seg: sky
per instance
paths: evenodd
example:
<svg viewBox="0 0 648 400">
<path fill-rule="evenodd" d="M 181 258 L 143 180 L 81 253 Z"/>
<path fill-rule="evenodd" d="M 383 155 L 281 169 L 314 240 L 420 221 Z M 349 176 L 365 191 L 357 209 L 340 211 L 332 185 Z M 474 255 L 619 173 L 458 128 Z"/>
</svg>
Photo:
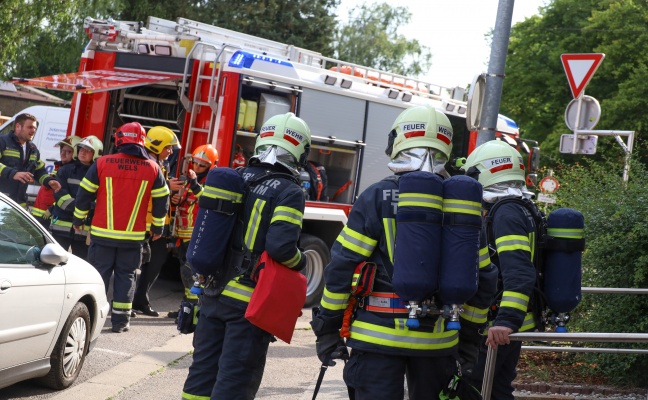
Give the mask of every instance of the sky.
<svg viewBox="0 0 648 400">
<path fill-rule="evenodd" d="M 465 87 L 472 82 L 474 76 L 482 72 L 486 72 L 490 55 L 490 48 L 484 35 L 494 28 L 499 0 L 342 0 L 337 13 L 340 20 L 344 21 L 348 20 L 348 10 L 363 3 L 376 4 L 386 2 L 393 7 L 400 6 L 407 7 L 412 15 L 410 23 L 400 28 L 399 33 L 410 39 L 416 39 L 422 44 L 429 48 L 432 54 L 432 65 L 428 73 L 418 78 L 434 84 L 451 88 L 456 86 Z M 518 0 L 514 2 L 512 25 L 538 13 L 538 8 L 544 6 L 548 0 Z"/>
</svg>

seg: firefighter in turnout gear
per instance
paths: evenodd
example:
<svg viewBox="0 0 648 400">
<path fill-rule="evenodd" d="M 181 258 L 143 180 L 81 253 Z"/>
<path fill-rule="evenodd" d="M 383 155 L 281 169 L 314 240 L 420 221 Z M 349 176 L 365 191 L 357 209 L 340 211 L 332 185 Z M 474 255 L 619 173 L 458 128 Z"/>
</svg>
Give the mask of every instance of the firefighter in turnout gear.
<svg viewBox="0 0 648 400">
<path fill-rule="evenodd" d="M 34 202 L 31 208 L 31 214 L 47 229 L 49 229 L 52 209 L 56 202 L 53 191 L 47 186 L 41 186 Z M 58 170 L 64 165 L 73 162 L 77 157 L 77 144 L 83 139 L 77 136 L 69 136 L 54 145 L 60 148 L 60 160 L 54 163 L 54 171 L 49 175 L 55 178 Z"/>
<path fill-rule="evenodd" d="M 450 177 L 444 167 L 451 153 L 452 128 L 448 118 L 438 110 L 427 106 L 416 106 L 405 110 L 397 117 L 389 133 L 386 153 L 391 159 L 387 167 L 396 174 L 372 185 L 361 194 L 350 212 L 348 222 L 332 247 L 331 260 L 324 271 L 325 285 L 320 307 L 313 310 L 312 328 L 317 337 L 316 348 L 318 356 L 324 365 L 335 365 L 334 358 L 344 357 L 346 346 L 352 349 L 349 360 L 344 367 L 344 381 L 358 400 L 380 399 L 401 400 L 404 395 L 404 380 L 407 375 L 409 398 L 413 400 L 436 398 L 457 370 L 459 335 L 457 331 L 447 329 L 446 320 L 438 315 L 420 319 L 420 328 L 407 327 L 408 311 L 395 292 L 392 284 L 399 177 L 415 171 L 426 171 L 444 178 Z M 462 331 L 471 329 L 476 332 L 480 324 L 474 322 L 474 318 L 485 320 L 488 305 L 495 288 L 482 288 L 482 273 L 492 281 L 496 275 L 486 260 L 480 272 L 480 287 L 476 297 L 482 304 L 464 305 L 470 312 L 461 315 Z M 366 265 L 375 265 L 375 276 L 367 277 Z M 354 295 L 359 285 L 365 286 L 362 297 Z M 345 343 L 340 336 L 347 338 Z"/>
<path fill-rule="evenodd" d="M 491 216 L 492 232 L 493 237 L 489 237 L 485 223 L 482 232 L 482 238 L 488 242 L 483 246 L 493 245 L 493 261 L 499 268 L 500 274 L 498 295 L 491 309 L 487 333 L 480 349 L 478 363 L 468 377 L 473 386 L 481 388 L 484 374 L 487 351 L 487 346 L 499 346 L 496 362 L 491 397 L 497 400 L 510 400 L 514 399 L 512 382 L 516 376 L 516 368 L 520 355 L 521 341 L 510 341 L 508 334 L 533 330 L 536 326 L 531 308 L 536 278 L 536 271 L 533 261 L 533 255 L 535 251 L 535 226 L 530 212 L 522 205 L 514 203 L 507 203 L 499 207 L 495 215 Z M 484 186 L 483 205 L 488 217 L 488 210 L 499 200 L 512 197 L 530 198 L 531 194 L 526 191 L 524 163 L 518 151 L 504 142 L 495 140 L 483 144 L 474 150 L 467 159 L 465 166 L 466 174 L 478 180 Z"/>
<path fill-rule="evenodd" d="M 72 226 L 77 195 L 80 184 L 90 167 L 103 153 L 103 143 L 95 136 L 89 136 L 79 141 L 74 152 L 78 155 L 75 160 L 59 169 L 56 178 L 61 185 L 61 189 L 54 194 L 56 203 L 52 211 L 52 217 L 50 225 L 50 231 L 59 244 L 66 250 L 70 248 L 72 253 L 83 259 L 87 259 L 88 246 L 86 242 L 91 215 L 89 215 L 83 230 L 75 231 Z"/>
<path fill-rule="evenodd" d="M 23 113 L 16 116 L 14 130 L 5 135 L 0 136 L 0 191 L 22 206 L 26 208 L 27 196 L 27 185 L 35 180 L 40 184 L 45 185 L 56 191 L 60 189 L 58 182 L 47 174 L 44 163 L 40 158 L 40 152 L 32 141 L 38 126 L 38 122 L 35 116 Z"/>
<path fill-rule="evenodd" d="M 135 285 L 135 273 L 141 264 L 142 256 L 142 248 L 147 229 L 146 224 L 147 206 L 152 198 L 153 218 L 151 226 L 152 240 L 161 238 L 165 218 L 167 213 L 169 192 L 166 181 L 158 164 L 150 158 L 144 147 L 146 132 L 139 123 L 127 123 L 119 128 L 115 134 L 115 143 L 118 153 L 101 157 L 91 166 L 81 182 L 77 196 L 73 224 L 76 231 L 83 230 L 93 201 L 97 200 L 91 227 L 91 242 L 88 253 L 88 261 L 101 273 L 107 293 L 111 276 L 114 272 L 111 320 L 113 332 L 121 333 L 129 330 L 129 324 Z"/>
<path fill-rule="evenodd" d="M 176 211 L 177 215 L 176 217 L 177 225 L 176 233 L 177 237 L 180 242 L 179 252 L 179 256 L 181 264 L 181 278 L 185 289 L 183 300 L 195 304 L 199 301 L 197 295 L 189 292 L 194 283 L 193 274 L 190 266 L 187 262 L 186 257 L 187 251 L 198 212 L 198 200 L 203 190 L 203 185 L 207 177 L 209 170 L 217 166 L 218 158 L 218 151 L 210 144 L 198 146 L 193 152 L 191 159 L 192 163 L 192 168 L 188 170 L 187 182 L 182 183 L 186 185 L 182 193 L 177 193 L 172 196 L 171 201 L 177 206 Z M 171 311 L 169 317 L 176 318 L 179 313 L 176 311 Z M 173 179 L 171 180 L 181 182 L 179 179 Z"/>
<path fill-rule="evenodd" d="M 257 185 L 252 185 L 243 206 L 241 230 L 234 230 L 236 245 L 245 251 L 241 265 L 228 266 L 242 272 L 229 281 L 220 295 L 216 294 L 212 285 L 206 285 L 201 300 L 200 314 L 195 332 L 193 361 L 181 395 L 183 399 L 209 399 L 248 400 L 254 398 L 262 379 L 269 343 L 275 340 L 272 335 L 249 322 L 244 316 L 256 283 L 256 260 L 265 250 L 270 257 L 289 268 L 300 270 L 306 265 L 306 257 L 298 247 L 305 203 L 304 194 L 297 182 L 298 170 L 306 161 L 310 147 L 310 131 L 306 123 L 291 112 L 270 117 L 262 126 L 256 141 L 254 154 L 247 166 L 239 171 L 247 183 L 253 182 L 259 178 L 266 177 Z M 205 186 L 200 200 L 214 195 L 209 186 Z"/>
<path fill-rule="evenodd" d="M 158 240 L 151 240 L 151 236 L 148 232 L 145 253 L 145 258 L 143 259 L 133 301 L 133 309 L 149 316 L 158 317 L 159 313 L 152 308 L 149 297 L 149 291 L 157 279 L 162 268 L 168 257 L 167 238 L 169 231 L 170 216 L 168 212 L 164 222 L 164 229 L 162 238 Z M 181 146 L 175 134 L 171 129 L 161 126 L 154 126 L 147 133 L 144 146 L 149 153 L 157 162 L 165 178 L 168 179 L 168 157 L 176 150 L 180 150 Z M 147 233 L 149 230 L 152 220 L 152 201 L 148 205 L 147 222 Z"/>
</svg>

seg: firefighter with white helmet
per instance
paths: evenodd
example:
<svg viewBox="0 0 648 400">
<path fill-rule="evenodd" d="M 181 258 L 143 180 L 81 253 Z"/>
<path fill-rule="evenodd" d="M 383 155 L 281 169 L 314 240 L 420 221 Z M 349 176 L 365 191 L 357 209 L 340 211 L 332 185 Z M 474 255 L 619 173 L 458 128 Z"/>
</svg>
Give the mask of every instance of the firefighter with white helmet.
<svg viewBox="0 0 648 400">
<path fill-rule="evenodd" d="M 182 193 L 178 192 L 172 196 L 171 202 L 176 205 L 176 237 L 180 240 L 179 257 L 181 264 L 181 279 L 185 288 L 183 301 L 187 301 L 195 304 L 199 301 L 197 295 L 190 292 L 194 282 L 191 269 L 186 260 L 186 255 L 189 244 L 198 212 L 198 199 L 201 195 L 208 172 L 213 168 L 215 168 L 218 161 L 218 151 L 211 144 L 199 145 L 194 151 L 191 158 L 192 164 L 192 168 L 188 172 L 188 180 L 185 188 Z M 168 317 L 173 318 L 177 318 L 179 311 L 175 310 L 168 313 Z M 178 180 L 174 178 L 170 181 Z"/>
<path fill-rule="evenodd" d="M 467 175 L 477 179 L 483 186 L 483 206 L 490 221 L 491 229 L 487 229 L 485 223 L 482 232 L 483 246 L 487 247 L 490 242 L 498 251 L 491 259 L 499 268 L 498 296 L 490 309 L 489 324 L 484 324 L 487 330 L 480 349 L 478 361 L 473 370 L 465 375 L 473 386 L 481 387 L 484 373 L 488 346 L 499 346 L 492 385 L 492 398 L 505 400 L 514 398 L 512 382 L 516 375 L 516 368 L 520 355 L 521 341 L 509 341 L 509 333 L 529 331 L 536 329 L 535 318 L 532 309 L 536 272 L 532 257 L 536 243 L 532 239 L 536 231 L 533 220 L 525 206 L 515 202 L 503 203 L 491 216 L 490 209 L 499 201 L 511 198 L 527 199 L 531 197 L 525 186 L 525 172 L 523 158 L 516 149 L 501 141 L 496 140 L 485 143 L 475 149 L 468 157 L 464 166 Z"/>
<path fill-rule="evenodd" d="M 316 348 L 318 356 L 324 365 L 335 365 L 334 358 L 347 359 L 346 346 L 351 347 L 352 351 L 344 372 L 345 382 L 357 399 L 402 399 L 404 395 L 404 377 L 407 376 L 410 400 L 436 398 L 457 370 L 459 334 L 447 328 L 443 318 L 422 318 L 420 328 L 406 328 L 408 311 L 395 292 L 392 280 L 394 269 L 394 249 L 396 233 L 396 214 L 400 177 L 416 171 L 427 171 L 443 177 L 450 176 L 445 168 L 451 154 L 453 131 L 449 119 L 440 111 L 428 106 L 414 106 L 403 111 L 396 119 L 389 133 L 386 154 L 390 157 L 389 168 L 395 174 L 372 185 L 360 195 L 349 214 L 348 221 L 332 247 L 331 260 L 324 271 L 325 285 L 320 307 L 313 310 L 312 328 L 317 337 Z M 462 319 L 462 330 L 470 325 Z M 365 288 L 366 293 L 357 292 L 359 287 Z"/>
<path fill-rule="evenodd" d="M 31 208 L 31 214 L 47 229 L 49 229 L 52 208 L 55 203 L 54 193 L 48 185 L 42 185 L 39 190 L 34 203 Z M 54 179 L 58 170 L 62 166 L 76 160 L 77 156 L 77 144 L 83 139 L 77 136 L 69 136 L 59 142 L 54 146 L 59 148 L 60 160 L 54 163 L 54 169 L 50 175 Z"/>
<path fill-rule="evenodd" d="M 60 190 L 54 194 L 55 204 L 52 210 L 52 216 L 49 229 L 56 240 L 66 249 L 71 248 L 71 252 L 83 259 L 87 259 L 88 246 L 86 242 L 88 233 L 87 229 L 76 231 L 72 228 L 76 198 L 80 183 L 92 164 L 103 154 L 103 144 L 96 136 L 91 135 L 84 138 L 70 139 L 70 143 L 77 142 L 74 151 L 75 157 L 74 161 L 63 166 L 58 171 L 56 177 L 61 186 Z M 89 215 L 88 222 L 93 218 Z"/>
<path fill-rule="evenodd" d="M 241 213 L 243 232 L 233 233 L 237 248 L 241 247 L 245 252 L 241 264 L 227 266 L 243 272 L 227 282 L 222 293 L 216 294 L 216 287 L 208 284 L 201 299 L 200 314 L 194 336 L 194 346 L 193 362 L 183 389 L 182 399 L 212 398 L 225 399 L 253 399 L 261 382 L 269 343 L 274 340 L 271 334 L 250 323 L 244 316 L 255 286 L 253 271 L 259 256 L 265 251 L 273 259 L 289 268 L 300 270 L 306 265 L 306 257 L 297 246 L 302 223 L 305 202 L 304 195 L 296 178 L 300 166 L 307 160 L 311 139 L 310 130 L 305 122 L 291 113 L 272 116 L 262 126 L 255 145 L 255 153 L 246 167 L 239 170 L 242 177 L 249 183 L 262 178 L 263 190 L 250 190 Z M 213 189 L 207 183 L 200 201 Z"/>
<path fill-rule="evenodd" d="M 164 222 L 163 238 L 155 241 L 151 240 L 151 234 L 147 233 L 147 241 L 144 245 L 144 254 L 132 306 L 132 310 L 140 312 L 148 316 L 159 317 L 159 312 L 153 309 L 150 303 L 149 292 L 157 279 L 162 267 L 168 258 L 167 237 L 170 233 L 169 230 L 170 216 L 168 212 Z M 172 130 L 163 126 L 154 126 L 148 130 L 144 142 L 144 146 L 150 155 L 156 159 L 164 177 L 168 180 L 169 165 L 167 160 L 173 151 L 181 148 L 178 138 Z M 147 224 L 149 228 L 153 219 L 152 214 L 152 202 L 148 204 Z"/>
<path fill-rule="evenodd" d="M 166 181 L 158 164 L 149 157 L 144 146 L 146 135 L 144 128 L 136 121 L 119 126 L 115 134 L 115 143 L 118 153 L 97 158 L 81 181 L 76 199 L 73 226 L 77 232 L 83 231 L 93 203 L 97 202 L 91 224 L 91 242 L 88 252 L 88 260 L 99 272 L 108 291 L 111 276 L 115 273 L 113 289 L 111 317 L 112 331 L 118 333 L 130 330 L 130 317 L 136 282 L 135 271 L 139 268 L 142 258 L 142 246 L 146 239 L 147 228 L 146 219 L 149 201 L 152 201 L 152 222 L 150 228 L 153 240 L 159 239 L 162 234 L 165 217 L 168 211 L 168 202 L 169 192 Z"/>
</svg>

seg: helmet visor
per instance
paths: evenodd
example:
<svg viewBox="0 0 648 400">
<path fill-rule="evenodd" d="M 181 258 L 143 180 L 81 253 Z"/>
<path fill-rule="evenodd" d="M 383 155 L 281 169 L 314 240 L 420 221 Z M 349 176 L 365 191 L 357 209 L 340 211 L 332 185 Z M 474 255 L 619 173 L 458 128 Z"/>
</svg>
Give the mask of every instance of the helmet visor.
<svg viewBox="0 0 648 400">
<path fill-rule="evenodd" d="M 295 174 L 299 173 L 298 163 L 294 155 L 287 150 L 276 145 L 262 145 L 257 148 L 257 154 L 250 158 L 260 163 L 264 163 L 272 165 L 279 164 L 287 168 Z"/>
<path fill-rule="evenodd" d="M 442 176 L 447 179 L 450 176 L 446 170 L 445 165 L 448 160 L 444 153 L 439 150 L 431 148 L 412 148 L 401 151 L 388 165 L 389 169 L 395 173 L 418 171 L 425 171 L 434 173 Z"/>
</svg>

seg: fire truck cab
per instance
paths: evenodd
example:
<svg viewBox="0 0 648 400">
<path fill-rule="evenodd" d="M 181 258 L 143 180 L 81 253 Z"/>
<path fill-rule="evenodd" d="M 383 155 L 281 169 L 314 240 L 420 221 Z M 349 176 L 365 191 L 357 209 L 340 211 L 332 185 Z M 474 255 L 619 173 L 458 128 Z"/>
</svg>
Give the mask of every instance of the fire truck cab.
<svg viewBox="0 0 648 400">
<path fill-rule="evenodd" d="M 466 129 L 466 102 L 450 96 L 450 89 L 422 81 L 326 57 L 316 52 L 181 18 L 176 21 L 150 17 L 146 26 L 136 22 L 85 20 L 85 29 L 91 39 L 83 53 L 78 72 L 31 79 L 17 79 L 13 83 L 75 93 L 66 135 L 95 135 L 103 139 L 105 149 L 111 149 L 114 130 L 124 123 L 135 121 L 147 128 L 158 125 L 169 127 L 178 135 L 183 147 L 171 172 L 179 175 L 182 162 L 199 145 L 210 143 L 219 150 L 219 167 L 239 166 L 251 157 L 259 126 L 271 116 L 291 111 L 306 121 L 312 132 L 312 146 L 309 159 L 325 169 L 328 183 L 321 198 L 329 201 L 307 200 L 300 245 L 309 257 L 304 273 L 308 278 L 307 305 L 317 304 L 323 290 L 323 271 L 330 258 L 329 250 L 345 223 L 352 203 L 365 188 L 390 174 L 385 153 L 388 133 L 397 115 L 404 109 L 413 105 L 430 104 L 447 114 L 454 128 L 453 158 L 466 157 L 475 145 L 477 133 Z M 503 116 L 498 120 L 497 135 L 517 146 L 523 146 L 516 123 Z M 538 155 L 529 150 L 529 161 Z"/>
</svg>

